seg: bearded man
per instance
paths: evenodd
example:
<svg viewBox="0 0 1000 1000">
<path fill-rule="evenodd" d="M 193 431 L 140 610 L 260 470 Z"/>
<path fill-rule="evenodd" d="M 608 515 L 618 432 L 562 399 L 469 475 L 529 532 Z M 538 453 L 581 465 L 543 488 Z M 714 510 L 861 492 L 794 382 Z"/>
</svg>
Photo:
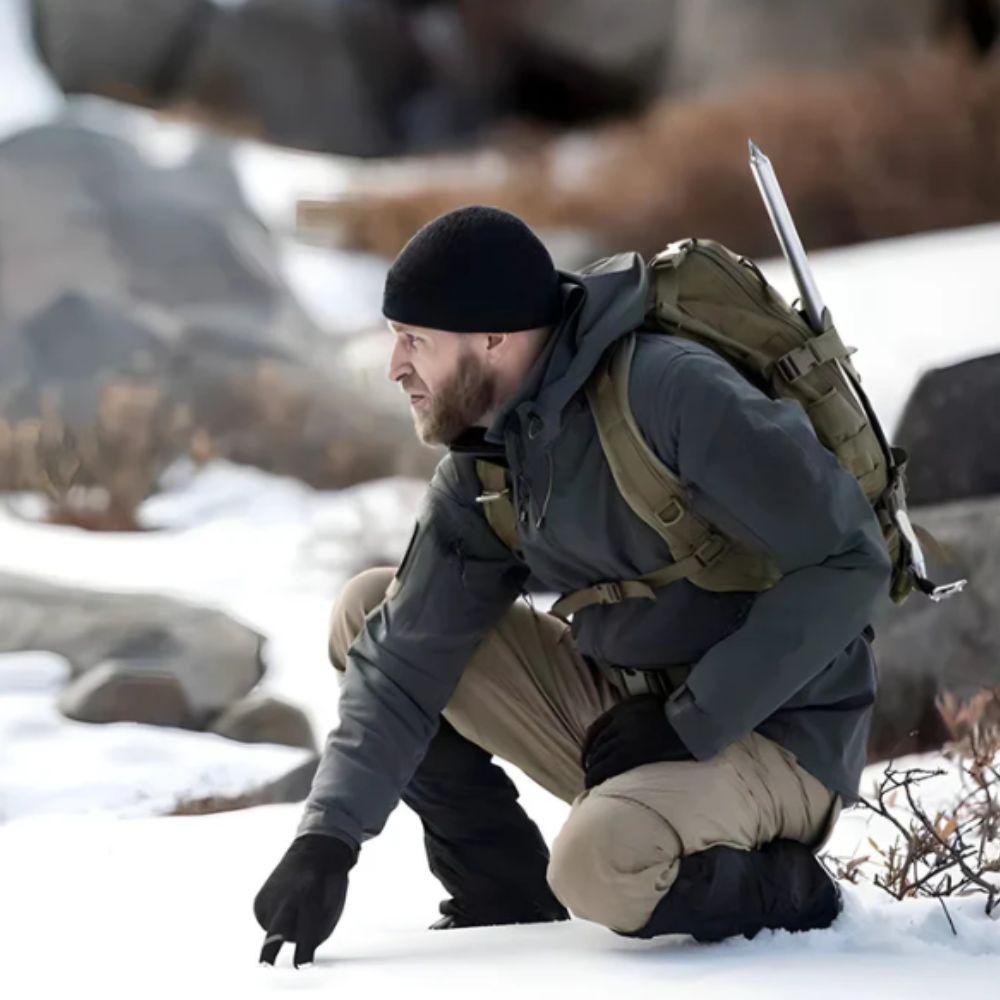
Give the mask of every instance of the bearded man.
<svg viewBox="0 0 1000 1000">
<path fill-rule="evenodd" d="M 382 309 L 395 339 L 388 373 L 407 395 L 420 439 L 449 448 L 431 482 L 410 543 L 399 567 L 368 570 L 346 584 L 333 609 L 329 651 L 341 684 L 339 725 L 330 734 L 296 838 L 255 899 L 255 913 L 267 933 L 262 959 L 273 962 L 283 942 L 296 942 L 295 963 L 308 962 L 339 920 L 351 871 L 363 842 L 377 834 L 400 799 L 422 820 L 429 865 L 449 893 L 436 929 L 562 920 L 571 913 L 635 938 L 683 932 L 705 942 L 771 928 L 802 930 L 829 926 L 840 910 L 840 894 L 815 857 L 843 802 L 856 798 L 876 683 L 866 628 L 889 581 L 890 564 L 876 517 L 856 481 L 821 444 L 798 403 L 770 399 L 712 350 L 648 327 L 650 288 L 646 264 L 635 254 L 620 254 L 580 274 L 558 271 L 542 243 L 520 219 L 496 209 L 476 205 L 444 215 L 415 234 L 388 272 Z M 686 487 L 693 508 L 730 536 L 773 557 L 782 577 L 764 592 L 709 592 L 682 577 L 636 600 L 609 588 L 566 621 L 517 600 L 529 584 L 563 594 L 637 577 L 671 561 L 666 542 L 634 513 L 617 488 L 584 390 L 601 360 L 619 339 L 635 332 L 637 343 L 627 382 L 632 416 L 645 442 Z M 551 853 L 495 758 L 511 763 L 571 807 Z M 486 508 L 503 496 L 516 514 L 517 548 L 505 544 L 490 526 Z M 477 459 L 505 468 L 502 490 L 483 490 Z"/>
</svg>

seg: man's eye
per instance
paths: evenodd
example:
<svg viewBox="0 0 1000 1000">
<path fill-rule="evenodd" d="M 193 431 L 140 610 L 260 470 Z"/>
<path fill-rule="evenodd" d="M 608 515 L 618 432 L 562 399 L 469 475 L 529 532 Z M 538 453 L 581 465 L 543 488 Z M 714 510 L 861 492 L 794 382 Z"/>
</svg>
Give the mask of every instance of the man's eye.
<svg viewBox="0 0 1000 1000">
<path fill-rule="evenodd" d="M 411 349 L 417 346 L 419 342 L 415 336 L 409 335 L 408 338 L 408 345 Z"/>
</svg>

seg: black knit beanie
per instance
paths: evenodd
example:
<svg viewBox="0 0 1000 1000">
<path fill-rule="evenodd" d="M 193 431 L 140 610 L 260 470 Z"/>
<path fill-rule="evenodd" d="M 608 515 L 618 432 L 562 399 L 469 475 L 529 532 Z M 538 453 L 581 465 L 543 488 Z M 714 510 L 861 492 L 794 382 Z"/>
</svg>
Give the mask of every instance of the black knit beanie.
<svg viewBox="0 0 1000 1000">
<path fill-rule="evenodd" d="M 555 324 L 560 312 L 559 278 L 546 247 L 523 221 L 508 212 L 485 206 L 466 206 L 443 215 L 421 228 L 409 241 L 389 269 L 384 288 L 383 313 L 387 319 L 411 325 L 457 332 L 511 332 Z"/>
</svg>

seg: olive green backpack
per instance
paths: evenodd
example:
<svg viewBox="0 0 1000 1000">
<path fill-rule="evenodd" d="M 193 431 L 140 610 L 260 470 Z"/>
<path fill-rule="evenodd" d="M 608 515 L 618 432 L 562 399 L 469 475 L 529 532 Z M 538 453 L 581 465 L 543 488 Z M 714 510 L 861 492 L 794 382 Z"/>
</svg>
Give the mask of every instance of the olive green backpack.
<svg viewBox="0 0 1000 1000">
<path fill-rule="evenodd" d="M 687 239 L 670 245 L 650 262 L 651 299 L 647 327 L 660 327 L 665 334 L 689 338 L 717 351 L 771 397 L 797 400 L 808 415 L 819 439 L 856 478 L 878 516 L 893 566 L 889 595 L 899 604 L 917 587 L 930 595 L 936 590 L 924 574 L 921 557 L 900 532 L 898 512 L 906 510 L 905 453 L 888 445 L 849 358 L 854 350 L 845 346 L 832 325 L 816 336 L 802 317 L 770 286 L 752 260 L 738 256 L 714 241 Z M 651 450 L 635 423 L 628 400 L 629 371 L 635 346 L 634 333 L 616 342 L 585 387 L 604 452 L 620 493 L 634 512 L 665 540 L 675 561 L 636 580 L 603 582 L 562 597 L 551 610 L 564 618 L 589 605 L 652 596 L 654 590 L 684 577 L 707 591 L 762 591 L 774 585 L 781 575 L 771 557 L 733 541 L 691 509 L 685 487 Z M 504 468 L 480 460 L 476 465 L 484 490 L 484 511 L 494 532 L 513 550 L 519 547 L 516 518 L 507 493 Z M 589 267 L 588 273 L 600 272 L 606 261 Z"/>
</svg>

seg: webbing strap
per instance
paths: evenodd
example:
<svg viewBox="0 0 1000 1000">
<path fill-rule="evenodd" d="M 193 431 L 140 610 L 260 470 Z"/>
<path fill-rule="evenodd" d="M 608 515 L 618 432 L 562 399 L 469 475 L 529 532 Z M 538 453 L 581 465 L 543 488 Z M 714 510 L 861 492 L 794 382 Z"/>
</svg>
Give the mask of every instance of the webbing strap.
<svg viewBox="0 0 1000 1000">
<path fill-rule="evenodd" d="M 517 528 L 517 519 L 507 483 L 506 472 L 502 466 L 483 460 L 476 460 L 476 471 L 484 491 L 476 500 L 482 505 L 488 524 L 503 544 L 515 552 L 519 551 L 521 546 Z"/>
<path fill-rule="evenodd" d="M 564 620 L 586 607 L 596 604 L 614 604 L 629 598 L 643 598 L 654 599 L 656 590 L 680 579 L 688 577 L 691 573 L 711 566 L 723 556 L 728 548 L 728 543 L 713 535 L 698 549 L 690 555 L 650 573 L 637 580 L 600 583 L 571 593 L 563 597 L 552 606 L 551 613 Z"/>
<path fill-rule="evenodd" d="M 835 327 L 831 327 L 824 332 L 808 340 L 803 344 L 789 351 L 774 362 L 774 367 L 791 384 L 806 375 L 820 365 L 830 361 L 845 361 L 856 349 L 845 346 Z"/>
<path fill-rule="evenodd" d="M 729 550 L 729 542 L 688 508 L 684 487 L 670 469 L 665 466 L 647 445 L 627 403 L 628 377 L 635 348 L 635 335 L 629 335 L 601 365 L 586 388 L 604 454 L 621 495 L 636 514 L 667 542 L 675 561 L 636 580 L 599 583 L 564 596 L 552 607 L 552 613 L 564 619 L 584 608 L 596 604 L 613 604 L 629 598 L 654 598 L 655 590 L 714 564 Z"/>
<path fill-rule="evenodd" d="M 677 477 L 651 450 L 635 422 L 628 401 L 628 379 L 636 342 L 632 333 L 613 352 L 610 362 L 602 362 L 595 377 L 588 383 L 587 392 L 603 451 L 619 491 L 634 513 L 667 542 L 675 561 L 680 561 L 713 539 L 725 542 L 707 523 L 688 508 L 685 489 Z"/>
<path fill-rule="evenodd" d="M 596 604 L 615 604 L 627 598 L 642 598 L 653 599 L 655 596 L 653 587 L 640 580 L 600 583 L 564 596 L 553 605 L 549 612 L 566 621 L 571 615 L 585 607 Z"/>
</svg>

